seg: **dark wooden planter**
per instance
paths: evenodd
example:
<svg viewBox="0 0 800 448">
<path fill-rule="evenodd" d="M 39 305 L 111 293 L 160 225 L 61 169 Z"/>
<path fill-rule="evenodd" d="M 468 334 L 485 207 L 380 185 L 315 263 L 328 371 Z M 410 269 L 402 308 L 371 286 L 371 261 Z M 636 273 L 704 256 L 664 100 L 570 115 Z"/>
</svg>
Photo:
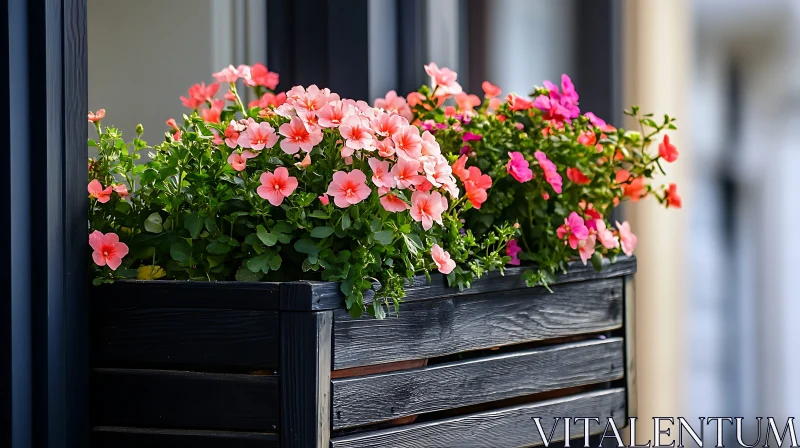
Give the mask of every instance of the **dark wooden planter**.
<svg viewBox="0 0 800 448">
<path fill-rule="evenodd" d="M 516 447 L 542 444 L 532 417 L 542 417 L 542 425 L 549 429 L 555 416 L 614 418 L 621 425 L 635 413 L 635 381 L 632 342 L 632 276 L 637 266 L 634 258 L 626 258 L 599 272 L 576 263 L 551 289 L 525 287 L 518 267 L 477 281 L 469 291 L 446 288 L 442 275 L 409 287 L 398 317 L 351 319 L 344 308 L 337 284 L 317 282 L 268 283 L 124 282 L 93 288 L 91 300 L 92 373 L 91 379 L 93 447 L 306 447 Z M 572 435 L 582 436 L 582 426 L 573 424 Z M 591 427 L 594 434 L 603 430 L 603 425 Z"/>
</svg>

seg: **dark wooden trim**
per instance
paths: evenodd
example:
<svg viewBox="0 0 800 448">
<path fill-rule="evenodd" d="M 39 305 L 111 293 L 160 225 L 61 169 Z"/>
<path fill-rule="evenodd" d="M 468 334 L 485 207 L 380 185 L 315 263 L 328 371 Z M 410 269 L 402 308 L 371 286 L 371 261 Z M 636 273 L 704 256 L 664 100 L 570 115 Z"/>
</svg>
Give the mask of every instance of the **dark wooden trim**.
<svg viewBox="0 0 800 448">
<path fill-rule="evenodd" d="M 279 363 L 279 320 L 277 311 L 262 310 L 167 308 L 131 308 L 92 309 L 92 363 L 96 367 L 134 366 L 141 367 L 151 366 L 198 367 L 243 367 L 255 369 L 276 368 Z M 226 298 L 220 297 L 219 302 L 223 306 Z"/>
<path fill-rule="evenodd" d="M 107 427 L 101 426 L 93 428 L 92 435 L 92 448 L 99 448 L 250 448 L 280 448 L 278 434 L 201 430 L 155 429 L 141 428 Z"/>
<path fill-rule="evenodd" d="M 314 313 L 281 311 L 281 337 L 280 341 L 281 357 L 280 370 L 281 410 L 281 447 L 286 448 L 327 448 L 329 444 L 331 419 L 330 414 L 331 330 L 333 320 L 332 311 Z"/>
<path fill-rule="evenodd" d="M 455 288 L 448 287 L 444 276 L 437 274 L 431 276 L 431 282 L 424 276 L 417 276 L 406 289 L 406 295 L 403 299 L 404 303 L 435 299 L 444 297 L 467 296 L 483 293 L 498 292 L 516 289 L 529 289 L 522 278 L 521 274 L 531 268 L 523 266 L 506 268 L 503 274 L 495 271 L 473 282 L 472 287 L 461 291 Z M 281 308 L 295 310 L 323 310 L 344 308 L 344 298 L 337 283 L 329 282 L 301 281 L 281 283 Z M 602 271 L 598 272 L 590 265 L 585 266 L 579 262 L 570 263 L 568 272 L 560 274 L 551 286 L 583 281 L 618 277 L 636 273 L 636 257 L 622 257 L 612 264 L 605 258 Z"/>
<path fill-rule="evenodd" d="M 196 429 L 242 430 L 266 432 L 276 432 L 279 424 L 279 396 L 278 377 L 236 374 L 224 374 L 154 370 L 105 369 L 93 369 L 91 378 L 93 386 L 91 404 L 94 425 L 111 426 L 148 427 Z"/>
<path fill-rule="evenodd" d="M 582 334 L 614 330 L 622 326 L 622 278 L 613 278 L 586 282 L 554 285 L 552 294 L 543 288 L 533 288 L 502 291 L 402 304 L 399 316 L 380 320 L 369 318 L 352 319 L 345 310 L 334 310 L 334 368 L 338 369 L 405 360 L 436 357 L 467 351 Z"/>
<path fill-rule="evenodd" d="M 534 446 L 542 444 L 540 436 L 531 418 L 540 416 L 543 427 L 548 428 L 552 427 L 554 418 L 567 416 L 594 417 L 613 417 L 618 424 L 625 424 L 625 391 L 621 387 L 534 403 L 440 420 L 363 433 L 336 438 L 331 441 L 332 448 L 391 448 L 480 447 L 491 448 L 503 446 Z M 572 425 L 573 434 L 583 430 L 582 425 L 580 423 Z M 590 426 L 591 433 L 603 432 L 604 427 Z M 554 440 L 563 440 L 564 433 L 563 429 L 554 436 Z"/>
<path fill-rule="evenodd" d="M 622 378 L 624 370 L 622 337 L 604 340 L 594 340 L 521 351 L 415 369 L 352 378 L 334 379 L 332 383 L 333 409 L 333 429 L 359 426 L 400 417 L 426 413 L 568 388 L 611 381 Z"/>
<path fill-rule="evenodd" d="M 636 312 L 634 279 L 633 275 L 624 276 L 624 321 L 625 359 L 625 380 L 627 395 L 627 415 L 631 417 L 638 417 L 638 392 L 636 366 L 635 345 L 636 334 L 635 327 Z"/>
<path fill-rule="evenodd" d="M 152 281 L 132 280 L 121 280 L 111 284 L 93 287 L 91 292 L 93 308 L 125 308 L 129 307 L 144 308 L 221 308 L 223 303 L 225 309 L 263 310 L 278 310 L 280 304 L 279 283 L 222 281 L 216 282 L 204 282 L 180 280 L 156 280 Z"/>
</svg>

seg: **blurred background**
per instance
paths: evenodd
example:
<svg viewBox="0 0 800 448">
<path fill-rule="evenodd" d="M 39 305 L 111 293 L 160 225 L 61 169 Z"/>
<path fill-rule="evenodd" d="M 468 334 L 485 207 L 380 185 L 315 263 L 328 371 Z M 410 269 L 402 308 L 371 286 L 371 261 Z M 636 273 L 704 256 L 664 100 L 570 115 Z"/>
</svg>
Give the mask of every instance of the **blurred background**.
<svg viewBox="0 0 800 448">
<path fill-rule="evenodd" d="M 213 81 L 211 73 L 229 64 L 262 62 L 281 75 L 280 89 L 313 82 L 355 99 L 373 100 L 392 88 L 404 95 L 428 81 L 421 66 L 431 60 L 456 70 L 464 89 L 477 94 L 485 78 L 508 92 L 529 93 L 534 85 L 570 73 L 581 96 L 581 108 L 624 128 L 622 106 L 640 105 L 645 112 L 678 116 L 679 130 L 671 135 L 680 150 L 680 160 L 670 166 L 665 182 L 677 182 L 685 208 L 667 211 L 648 201 L 626 206 L 622 211 L 638 235 L 637 332 L 639 416 L 772 416 L 782 419 L 800 414 L 800 359 L 797 349 L 800 338 L 800 293 L 794 282 L 794 257 L 800 245 L 791 230 L 800 218 L 800 208 L 789 199 L 800 154 L 796 139 L 800 121 L 800 2 L 789 0 L 337 0 L 138 0 L 88 0 L 89 66 L 89 107 L 108 109 L 107 120 L 131 136 L 137 122 L 145 125 L 145 138 L 153 143 L 162 139 L 166 120 L 186 112 L 178 99 L 192 83 Z"/>
</svg>

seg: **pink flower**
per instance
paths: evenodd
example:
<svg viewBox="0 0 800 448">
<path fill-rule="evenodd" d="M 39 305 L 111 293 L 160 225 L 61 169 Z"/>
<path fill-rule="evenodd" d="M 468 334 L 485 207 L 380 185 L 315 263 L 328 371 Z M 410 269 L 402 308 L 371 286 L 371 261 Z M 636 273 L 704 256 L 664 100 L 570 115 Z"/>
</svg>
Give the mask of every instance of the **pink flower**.
<svg viewBox="0 0 800 448">
<path fill-rule="evenodd" d="M 660 143 L 658 148 L 660 157 L 664 159 L 666 162 L 671 163 L 677 160 L 679 155 L 678 151 L 676 147 L 670 143 L 669 135 L 665 134 L 661 143 Z"/>
<path fill-rule="evenodd" d="M 266 66 L 260 63 L 255 63 L 250 69 L 250 78 L 245 83 L 250 86 L 264 86 L 271 90 L 275 90 L 275 89 L 279 83 L 279 77 L 278 73 L 272 72 L 269 71 Z"/>
<path fill-rule="evenodd" d="M 509 110 L 516 111 L 528 110 L 534 106 L 534 102 L 531 101 L 525 98 L 520 97 L 514 94 L 509 94 L 506 100 L 509 106 Z"/>
<path fill-rule="evenodd" d="M 362 122 L 362 119 L 356 116 L 349 116 L 343 120 L 339 128 L 342 138 L 345 139 L 345 147 L 350 149 L 348 150 L 342 149 L 342 156 L 345 157 L 352 155 L 355 150 L 365 150 L 369 151 L 374 150 L 373 143 L 373 137 L 369 127 L 366 123 Z"/>
<path fill-rule="evenodd" d="M 576 184 L 581 185 L 589 184 L 592 181 L 586 176 L 577 168 L 573 167 L 569 167 L 566 171 L 567 176 L 569 180 Z"/>
<path fill-rule="evenodd" d="M 490 98 L 488 106 L 488 108 L 496 111 L 501 105 L 503 101 L 499 98 Z"/>
<path fill-rule="evenodd" d="M 118 235 L 114 233 L 110 233 L 104 234 L 96 230 L 89 235 L 89 244 L 93 250 L 92 257 L 94 262 L 99 266 L 107 266 L 114 271 L 121 265 L 122 259 L 127 255 L 129 250 L 127 245 L 119 241 Z"/>
<path fill-rule="evenodd" d="M 201 110 L 201 116 L 204 121 L 210 123 L 219 123 L 222 110 L 224 106 L 224 100 L 213 100 L 211 108 Z"/>
<path fill-rule="evenodd" d="M 387 161 L 381 161 L 378 159 L 373 157 L 368 160 L 369 165 L 373 172 L 372 180 L 375 185 L 379 187 L 393 188 L 395 184 L 394 176 L 390 173 L 390 163 Z"/>
<path fill-rule="evenodd" d="M 577 106 L 579 97 L 569 76 L 563 74 L 561 78 L 561 91 L 560 93 L 558 87 L 549 81 L 545 81 L 544 86 L 549 90 L 549 98 L 543 95 L 536 98 L 537 103 L 536 107 L 546 112 L 545 115 L 546 119 L 553 119 L 557 121 L 563 121 L 578 117 L 581 112 Z"/>
<path fill-rule="evenodd" d="M 240 72 L 233 65 L 229 65 L 229 66 L 216 73 L 212 75 L 216 80 L 217 82 L 224 83 L 235 83 L 240 76 Z"/>
<path fill-rule="evenodd" d="M 677 185 L 674 183 L 670 183 L 665 193 L 665 199 L 667 202 L 667 207 L 670 207 L 680 209 L 682 206 L 682 200 L 677 191 Z"/>
<path fill-rule="evenodd" d="M 323 194 L 323 195 L 318 196 L 319 201 L 325 206 L 329 205 L 329 199 L 327 194 Z"/>
<path fill-rule="evenodd" d="M 248 105 L 249 108 L 255 107 L 259 107 L 265 109 L 271 107 L 277 108 L 285 103 L 287 98 L 285 93 L 282 92 L 276 95 L 270 92 L 266 92 L 268 93 L 264 93 L 260 99 L 251 101 Z"/>
<path fill-rule="evenodd" d="M 502 92 L 501 88 L 492 84 L 488 81 L 484 81 L 481 86 L 485 94 L 485 98 L 494 98 L 499 96 Z"/>
<path fill-rule="evenodd" d="M 431 255 L 438 269 L 441 273 L 446 275 L 450 273 L 456 266 L 455 261 L 451 259 L 450 254 L 442 249 L 438 244 L 433 244 L 431 251 Z"/>
<path fill-rule="evenodd" d="M 378 135 L 384 137 L 390 137 L 392 136 L 401 129 L 409 125 L 408 120 L 399 115 L 386 113 L 378 113 L 370 122 L 372 130 Z"/>
<path fill-rule="evenodd" d="M 559 239 L 563 239 L 567 236 L 569 244 L 572 249 L 576 249 L 580 240 L 586 239 L 589 235 L 589 231 L 584 222 L 584 219 L 575 212 L 571 212 L 568 218 L 565 218 L 564 225 L 557 228 L 557 235 Z"/>
<path fill-rule="evenodd" d="M 224 131 L 225 139 L 225 143 L 228 147 L 232 148 L 236 148 L 238 145 L 238 140 L 241 132 L 247 129 L 242 125 L 237 123 L 232 119 L 229 125 Z"/>
<path fill-rule="evenodd" d="M 544 172 L 545 180 L 549 183 L 556 193 L 560 194 L 562 191 L 562 179 L 560 175 L 557 171 L 556 165 L 548 159 L 546 155 L 541 151 L 536 151 L 534 155 L 543 171 Z"/>
<path fill-rule="evenodd" d="M 578 245 L 578 249 L 580 258 L 584 265 L 586 265 L 588 260 L 591 258 L 595 251 L 596 241 L 596 235 L 590 235 L 585 239 L 579 241 Z"/>
<path fill-rule="evenodd" d="M 475 134 L 471 132 L 465 132 L 462 137 L 462 142 L 478 141 L 482 139 L 482 136 L 478 134 Z"/>
<path fill-rule="evenodd" d="M 219 88 L 219 83 L 213 83 L 208 86 L 203 83 L 192 85 L 188 90 L 188 97 L 181 96 L 180 99 L 184 106 L 192 109 L 196 109 L 200 106 L 211 100 L 217 92 Z"/>
<path fill-rule="evenodd" d="M 129 192 L 126 185 L 122 184 L 115 184 L 117 185 L 112 185 L 113 191 L 117 193 L 120 197 L 125 197 L 129 196 Z"/>
<path fill-rule="evenodd" d="M 233 169 L 237 171 L 243 171 L 246 167 L 246 162 L 248 159 L 256 157 L 256 154 L 246 150 L 241 153 L 241 154 L 235 151 L 230 154 L 227 160 Z"/>
<path fill-rule="evenodd" d="M 391 170 L 391 172 L 399 189 L 404 189 L 419 185 L 425 180 L 424 176 L 419 175 L 420 165 L 419 161 L 415 160 L 400 158 Z"/>
<path fill-rule="evenodd" d="M 279 206 L 282 202 L 284 198 L 292 194 L 299 184 L 295 177 L 289 176 L 288 171 L 285 167 L 278 167 L 274 173 L 266 172 L 262 173 L 259 180 L 261 184 L 257 189 L 257 194 L 264 199 L 268 200 L 273 206 Z"/>
<path fill-rule="evenodd" d="M 292 104 L 298 109 L 306 111 L 318 111 L 327 103 L 334 100 L 339 100 L 338 95 L 331 93 L 329 89 L 319 89 L 316 85 L 312 85 L 305 89 L 299 85 L 295 87 L 286 95 L 290 98 L 294 98 Z"/>
<path fill-rule="evenodd" d="M 278 136 L 270 124 L 265 122 L 259 123 L 254 122 L 247 125 L 246 130 L 239 135 L 238 142 L 240 146 L 258 151 L 267 148 L 272 148 L 278 140 Z"/>
<path fill-rule="evenodd" d="M 626 221 L 621 224 L 617 221 L 616 226 L 619 232 L 620 243 L 623 251 L 626 255 L 631 256 L 637 244 L 638 240 L 636 236 L 631 232 L 629 223 Z"/>
<path fill-rule="evenodd" d="M 102 185 L 96 178 L 89 183 L 87 188 L 90 196 L 96 199 L 101 203 L 106 203 L 111 199 L 112 186 L 108 186 L 107 188 L 103 189 Z"/>
<path fill-rule="evenodd" d="M 412 92 L 407 95 L 407 101 L 409 106 L 412 107 L 421 104 L 426 100 L 425 96 L 418 92 Z"/>
<path fill-rule="evenodd" d="M 529 163 L 520 152 L 508 152 L 510 159 L 507 165 L 507 172 L 519 182 L 523 183 L 529 181 L 533 178 L 533 173 L 529 167 Z"/>
<path fill-rule="evenodd" d="M 401 157 L 417 160 L 421 157 L 422 139 L 420 136 L 419 129 L 415 126 L 405 126 L 391 136 L 392 138 L 396 152 Z"/>
<path fill-rule="evenodd" d="M 486 174 L 482 174 L 478 167 L 472 166 L 467 169 L 468 175 L 467 179 L 463 180 L 466 196 L 475 209 L 480 209 L 482 204 L 487 200 L 488 196 L 487 191 L 492 185 L 492 180 L 490 176 Z"/>
<path fill-rule="evenodd" d="M 376 147 L 380 156 L 386 158 L 392 157 L 395 153 L 394 145 L 392 139 L 386 138 L 376 142 Z"/>
<path fill-rule="evenodd" d="M 464 182 L 469 178 L 469 171 L 465 167 L 467 159 L 467 155 L 463 155 L 458 158 L 456 162 L 453 163 L 452 168 L 452 173 L 458 176 L 461 181 Z"/>
<path fill-rule="evenodd" d="M 589 120 L 592 125 L 599 128 L 601 132 L 616 132 L 616 127 L 609 125 L 603 120 L 591 112 L 588 112 L 584 114 Z"/>
<path fill-rule="evenodd" d="M 327 194 L 333 196 L 335 205 L 341 208 L 346 208 L 362 201 L 370 195 L 371 190 L 366 184 L 366 175 L 361 171 L 357 169 L 350 172 L 338 171 L 333 174 L 333 178 L 327 190 Z"/>
<path fill-rule="evenodd" d="M 444 68 L 440 69 L 435 63 L 431 62 L 430 64 L 424 66 L 426 73 L 431 76 L 433 85 L 435 92 L 435 96 L 439 97 L 446 96 L 455 95 L 462 92 L 462 87 L 456 82 L 457 74 L 448 68 Z"/>
<path fill-rule="evenodd" d="M 335 128 L 340 126 L 346 117 L 350 116 L 353 112 L 351 104 L 345 101 L 334 101 L 323 106 L 317 113 L 319 125 L 324 128 Z"/>
<path fill-rule="evenodd" d="M 447 209 L 446 200 L 439 192 L 427 193 L 420 191 L 416 191 L 412 194 L 411 201 L 412 206 L 410 212 L 411 216 L 415 221 L 420 222 L 425 230 L 429 230 L 432 226 L 434 221 L 442 225 L 442 213 Z"/>
<path fill-rule="evenodd" d="M 433 135 L 428 131 L 424 131 L 422 134 L 422 143 L 421 156 L 437 156 L 441 154 L 441 150 L 440 146 Z"/>
<path fill-rule="evenodd" d="M 174 118 L 171 118 L 166 121 L 166 124 L 172 128 L 175 132 L 180 132 L 180 128 L 178 127 L 176 122 Z"/>
<path fill-rule="evenodd" d="M 454 98 L 459 109 L 465 112 L 474 110 L 474 107 L 477 107 L 481 105 L 481 101 L 480 98 L 473 94 L 468 94 L 464 92 L 456 94 Z"/>
<path fill-rule="evenodd" d="M 95 113 L 94 113 L 90 111 L 88 113 L 88 122 L 92 122 L 93 123 L 97 122 L 101 120 L 105 117 L 106 112 L 105 109 L 100 109 Z"/>
<path fill-rule="evenodd" d="M 546 120 L 552 120 L 558 122 L 562 122 L 568 119 L 570 114 L 569 110 L 565 108 L 556 100 L 550 97 L 544 95 L 540 95 L 534 100 L 533 105 L 544 112 L 543 117 Z"/>
<path fill-rule="evenodd" d="M 413 115 L 405 98 L 398 96 L 395 90 L 391 90 L 386 94 L 385 98 L 379 98 L 375 100 L 375 107 L 386 111 L 395 113 L 409 120 L 413 119 Z"/>
<path fill-rule="evenodd" d="M 280 126 L 279 133 L 285 137 L 280 143 L 281 149 L 288 154 L 295 154 L 301 149 L 306 152 L 310 152 L 314 147 L 322 141 L 323 136 L 321 130 L 315 129 L 311 131 L 308 130 L 301 119 L 297 117 L 293 117 L 289 123 L 285 123 Z"/>
<path fill-rule="evenodd" d="M 519 246 L 516 240 L 510 240 L 507 245 L 506 249 L 506 253 L 511 259 L 508 264 L 512 265 L 519 266 L 521 263 L 518 257 L 518 254 L 523 251 Z"/>
<path fill-rule="evenodd" d="M 407 203 L 395 195 L 387 192 L 380 197 L 380 202 L 385 210 L 393 213 L 402 212 L 407 210 L 411 207 Z M 388 192 L 388 189 L 382 188 L 379 193 L 384 190 Z"/>
<path fill-rule="evenodd" d="M 597 237 L 601 244 L 607 249 L 613 249 L 619 247 L 619 239 L 614 234 L 611 230 L 607 229 L 605 222 L 601 219 L 594 220 L 597 233 Z"/>
</svg>

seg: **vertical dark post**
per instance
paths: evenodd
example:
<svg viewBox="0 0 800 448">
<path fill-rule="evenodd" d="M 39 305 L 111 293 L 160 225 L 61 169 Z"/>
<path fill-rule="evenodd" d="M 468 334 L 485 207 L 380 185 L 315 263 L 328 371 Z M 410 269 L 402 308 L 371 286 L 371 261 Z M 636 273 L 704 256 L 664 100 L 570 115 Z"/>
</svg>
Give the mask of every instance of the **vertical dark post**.
<svg viewBox="0 0 800 448">
<path fill-rule="evenodd" d="M 404 95 L 417 90 L 424 81 L 423 65 L 429 62 L 425 60 L 425 43 L 426 39 L 424 21 L 424 17 L 422 13 L 423 0 L 397 0 L 397 21 L 398 67 L 399 71 L 398 75 L 399 85 L 398 94 Z"/>
<path fill-rule="evenodd" d="M 281 397 L 281 424 L 279 429 L 282 448 L 328 448 L 330 439 L 331 415 L 330 376 L 332 361 L 332 348 L 331 343 L 333 315 L 331 311 L 316 312 L 308 311 L 282 311 L 280 315 L 281 339 L 281 354 L 279 374 Z M 287 293 L 281 284 L 282 301 Z"/>
<path fill-rule="evenodd" d="M 467 77 L 467 83 L 461 83 L 467 91 L 482 97 L 482 90 L 481 83 L 488 78 L 488 50 L 487 46 L 488 38 L 488 0 L 467 0 L 466 5 L 465 17 L 466 27 L 462 28 L 464 36 L 461 41 L 462 60 L 466 59 Z"/>
<path fill-rule="evenodd" d="M 634 279 L 634 275 L 629 275 L 623 278 L 624 284 L 623 294 L 624 314 L 623 318 L 625 353 L 625 378 L 627 397 L 627 417 L 638 417 L 638 400 L 636 374 L 635 335 L 635 302 Z"/>
</svg>

